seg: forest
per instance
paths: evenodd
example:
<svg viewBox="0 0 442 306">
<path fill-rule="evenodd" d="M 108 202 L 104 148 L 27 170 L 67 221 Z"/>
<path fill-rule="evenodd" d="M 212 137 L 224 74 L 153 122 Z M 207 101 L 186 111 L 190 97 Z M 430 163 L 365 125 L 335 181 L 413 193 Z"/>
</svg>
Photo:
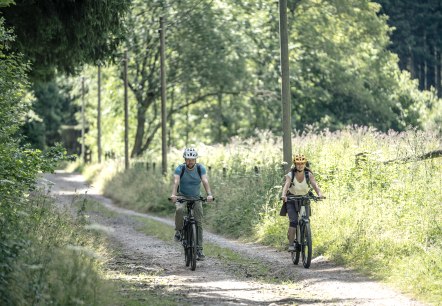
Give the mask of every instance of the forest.
<svg viewBox="0 0 442 306">
<path fill-rule="evenodd" d="M 182 149 L 191 145 L 202 152 L 202 161 L 213 168 L 214 189 L 224 193 L 224 208 L 208 209 L 207 224 L 214 232 L 237 238 L 247 236 L 268 245 L 281 248 L 284 229 L 283 221 L 275 219 L 281 185 L 282 141 L 281 69 L 278 1 L 162 0 L 56 1 L 0 0 L 0 304 L 12 305 L 64 303 L 57 295 L 61 289 L 43 277 L 50 257 L 61 258 L 49 268 L 56 270 L 64 266 L 65 251 L 57 247 L 64 244 L 96 245 L 97 239 L 86 234 L 76 240 L 84 225 L 54 217 L 53 208 L 38 191 L 39 176 L 69 165 L 82 172 L 108 196 L 135 210 L 170 215 L 165 199 L 170 191 L 171 176 L 144 181 L 146 167 L 160 166 L 162 145 L 166 146 L 171 169 L 179 163 Z M 440 211 L 442 200 L 441 138 L 442 132 L 442 2 L 438 0 L 420 1 L 376 0 L 287 0 L 291 128 L 294 153 L 301 151 L 310 157 L 320 183 L 332 199 L 317 217 L 317 253 L 342 263 L 357 267 L 369 274 L 398 283 L 402 289 L 435 304 L 441 301 L 442 237 Z M 162 144 L 160 29 L 165 35 L 166 107 L 167 144 Z M 64 229 L 67 236 L 44 242 L 44 224 L 52 223 Z M 244 187 L 256 171 L 260 173 L 259 189 L 243 199 Z M 86 258 L 77 263 L 98 279 L 99 275 L 94 259 Z M 385 217 L 392 224 L 391 228 L 369 222 L 383 214 L 385 206 L 393 207 Z M 413 277 L 404 273 L 414 257 L 423 264 Z M 240 198 L 245 222 L 241 224 L 231 212 Z M 415 202 L 424 203 L 425 218 L 417 220 Z M 130 169 L 122 169 L 126 144 L 129 148 Z M 330 223 L 326 216 L 334 213 L 333 204 L 340 212 L 337 223 Z M 123 189 L 134 181 L 143 183 L 128 189 L 130 196 L 120 198 Z M 407 225 L 421 222 L 415 238 Z M 417 239 L 418 250 L 407 249 L 413 238 Z M 379 255 L 376 250 L 391 244 L 391 250 Z M 214 218 L 220 214 L 231 217 L 230 223 Z M 368 243 L 368 237 L 382 235 L 375 243 Z M 389 266 L 392 275 L 380 270 L 382 266 Z M 128 109 L 125 114 L 125 95 Z"/>
<path fill-rule="evenodd" d="M 100 123 L 103 151 L 121 156 L 124 140 L 124 49 L 128 53 L 129 137 L 131 157 L 138 157 L 151 150 L 158 148 L 160 139 L 159 16 L 165 16 L 166 46 L 168 147 L 181 146 L 199 141 L 207 143 L 226 143 L 232 136 L 251 137 L 263 130 L 277 132 L 281 129 L 280 76 L 277 3 L 270 4 L 265 1 L 253 1 L 241 4 L 212 1 L 184 1 L 165 7 L 162 1 L 133 2 L 131 11 L 124 11 L 124 2 L 117 3 L 97 20 L 95 14 L 101 7 L 78 7 L 79 13 L 88 12 L 84 20 L 70 22 L 71 9 L 55 10 L 49 1 L 31 6 L 19 2 L 2 10 L 5 29 L 13 29 L 16 36 L 13 51 L 22 53 L 26 62 L 33 65 L 29 75 L 32 91 L 32 111 L 25 116 L 21 131 L 32 146 L 42 150 L 59 142 L 70 143 L 69 151 L 79 154 L 78 136 L 82 124 L 80 111 L 83 98 L 85 103 L 86 144 L 97 161 L 97 138 L 98 94 L 101 101 L 100 113 L 107 118 Z M 441 69 L 440 4 L 436 1 L 427 4 L 359 1 L 288 1 L 290 73 L 293 129 L 298 131 L 331 129 L 338 130 L 350 125 L 372 126 L 382 131 L 402 131 L 411 126 L 423 129 L 437 129 L 440 125 Z M 33 14 L 34 21 L 23 17 L 31 11 L 44 13 L 49 10 L 51 18 Z M 98 93 L 98 66 L 101 66 L 100 93 Z M 30 27 L 39 31 L 29 39 Z"/>
</svg>

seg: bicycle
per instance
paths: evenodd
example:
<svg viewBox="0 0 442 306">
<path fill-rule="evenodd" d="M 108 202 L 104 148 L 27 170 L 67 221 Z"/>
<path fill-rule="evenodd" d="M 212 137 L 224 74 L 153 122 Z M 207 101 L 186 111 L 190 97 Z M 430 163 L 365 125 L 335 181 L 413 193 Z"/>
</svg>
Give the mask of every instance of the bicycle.
<svg viewBox="0 0 442 306">
<path fill-rule="evenodd" d="M 309 268 L 311 264 L 312 252 L 312 237 L 309 218 L 310 216 L 310 200 L 319 201 L 326 197 L 319 198 L 321 197 L 314 196 L 312 192 L 310 192 L 306 195 L 302 196 L 288 195 L 287 198 L 287 202 L 292 201 L 298 201 L 301 206 L 298 215 L 298 222 L 296 231 L 295 235 L 294 246 L 294 251 L 290 251 L 291 253 L 292 262 L 296 265 L 298 265 L 301 254 L 301 257 L 304 268 Z"/>
<path fill-rule="evenodd" d="M 187 213 L 184 217 L 184 223 L 183 228 L 181 231 L 180 240 L 182 244 L 184 249 L 185 259 L 185 264 L 187 268 L 190 264 L 190 267 L 193 272 L 196 268 L 197 254 L 197 222 L 193 214 L 193 209 L 196 202 L 200 201 L 207 202 L 207 198 L 199 197 L 199 199 L 190 199 L 178 198 L 176 202 L 182 203 L 186 203 Z M 172 198 L 167 198 L 170 200 Z"/>
</svg>

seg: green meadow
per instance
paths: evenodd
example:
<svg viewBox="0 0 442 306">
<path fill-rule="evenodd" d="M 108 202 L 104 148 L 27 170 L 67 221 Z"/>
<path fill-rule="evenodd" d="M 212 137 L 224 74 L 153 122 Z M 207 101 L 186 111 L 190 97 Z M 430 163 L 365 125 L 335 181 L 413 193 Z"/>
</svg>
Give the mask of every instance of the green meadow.
<svg viewBox="0 0 442 306">
<path fill-rule="evenodd" d="M 400 133 L 383 133 L 367 128 L 349 128 L 338 132 L 304 133 L 293 138 L 293 153 L 300 152 L 306 154 L 317 181 L 328 199 L 313 204 L 311 221 L 314 241 L 314 256 L 325 256 L 337 262 L 354 268 L 376 279 L 390 283 L 406 292 L 432 302 L 442 301 L 442 218 L 440 213 L 442 206 L 442 158 L 422 158 L 425 153 L 440 149 L 440 138 L 434 133 L 411 130 Z M 233 139 L 227 145 L 197 146 L 201 157 L 198 161 L 209 169 L 208 175 L 217 202 L 205 207 L 205 226 L 214 232 L 230 237 L 255 241 L 281 249 L 286 248 L 287 219 L 279 216 L 280 200 L 284 172 L 281 161 L 281 140 L 270 133 L 262 133 L 262 138 L 245 140 Z M 108 161 L 102 164 L 86 167 L 83 173 L 101 187 L 106 196 L 113 198 L 122 206 L 140 211 L 168 215 L 173 215 L 173 206 L 167 201 L 172 185 L 172 169 L 181 162 L 181 150 L 172 149 L 169 154 L 170 173 L 163 177 L 159 168 L 160 162 L 149 156 L 133 162 L 129 171 L 124 172 L 121 161 Z"/>
</svg>

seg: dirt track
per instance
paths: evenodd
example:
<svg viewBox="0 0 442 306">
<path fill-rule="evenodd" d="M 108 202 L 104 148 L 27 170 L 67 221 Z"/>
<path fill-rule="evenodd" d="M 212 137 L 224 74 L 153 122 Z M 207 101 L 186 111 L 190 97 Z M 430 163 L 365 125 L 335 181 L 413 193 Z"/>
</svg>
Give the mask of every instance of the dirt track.
<svg viewBox="0 0 442 306">
<path fill-rule="evenodd" d="M 81 175 L 58 172 L 52 175 L 45 175 L 46 179 L 54 184 L 51 188 L 51 194 L 57 198 L 59 203 L 69 205 L 74 195 L 86 194 L 118 214 L 113 218 L 97 215 L 91 216 L 91 221 L 112 229 L 107 231 L 120 255 L 108 265 L 110 270 L 129 272 L 136 281 L 138 274 L 151 274 L 149 282 L 140 282 L 140 286 L 146 286 L 146 290 L 152 290 L 174 300 L 179 304 L 208 305 L 294 305 L 298 304 L 321 305 L 424 305 L 405 296 L 382 284 L 377 283 L 350 270 L 334 264 L 321 257 L 313 259 L 311 269 L 305 269 L 301 266 L 296 266 L 291 263 L 289 253 L 276 251 L 271 248 L 255 244 L 244 244 L 205 232 L 205 240 L 237 252 L 244 256 L 258 260 L 271 268 L 272 277 L 279 276 L 283 279 L 291 278 L 295 283 L 291 284 L 261 282 L 246 271 L 233 271 L 238 268 L 212 257 L 198 264 L 196 271 L 191 271 L 185 267 L 180 244 L 168 243 L 135 231 L 135 221 L 129 216 L 136 216 L 153 219 L 172 226 L 171 220 L 135 212 L 115 206 L 110 199 L 104 197 L 87 185 Z"/>
</svg>

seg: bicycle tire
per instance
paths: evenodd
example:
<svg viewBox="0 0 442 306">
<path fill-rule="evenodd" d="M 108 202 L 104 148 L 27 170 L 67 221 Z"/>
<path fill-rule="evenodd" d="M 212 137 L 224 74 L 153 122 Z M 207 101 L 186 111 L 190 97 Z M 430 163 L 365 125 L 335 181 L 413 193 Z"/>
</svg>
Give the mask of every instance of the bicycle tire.
<svg viewBox="0 0 442 306">
<path fill-rule="evenodd" d="M 295 251 L 291 252 L 292 261 L 294 265 L 298 265 L 300 257 L 300 252 L 296 247 L 295 245 Z"/>
<path fill-rule="evenodd" d="M 304 268 L 309 268 L 311 263 L 312 253 L 312 238 L 310 225 L 309 223 L 305 223 L 302 227 L 301 232 L 301 256 Z"/>
<path fill-rule="evenodd" d="M 185 264 L 187 268 L 190 264 L 191 259 L 189 245 L 189 241 L 187 231 L 188 233 L 187 227 L 187 225 L 183 230 L 183 244 L 185 256 Z"/>
<path fill-rule="evenodd" d="M 194 271 L 196 268 L 197 251 L 196 232 L 196 224 L 192 224 L 190 229 L 189 238 L 189 242 L 190 242 L 188 247 L 191 266 L 191 270 Z"/>
<path fill-rule="evenodd" d="M 294 265 L 298 265 L 300 257 L 300 249 L 298 243 L 299 240 L 297 236 L 298 230 L 298 228 L 296 231 L 294 243 L 295 251 L 291 252 L 292 261 Z M 299 223 L 298 226 L 299 228 Z"/>
</svg>

